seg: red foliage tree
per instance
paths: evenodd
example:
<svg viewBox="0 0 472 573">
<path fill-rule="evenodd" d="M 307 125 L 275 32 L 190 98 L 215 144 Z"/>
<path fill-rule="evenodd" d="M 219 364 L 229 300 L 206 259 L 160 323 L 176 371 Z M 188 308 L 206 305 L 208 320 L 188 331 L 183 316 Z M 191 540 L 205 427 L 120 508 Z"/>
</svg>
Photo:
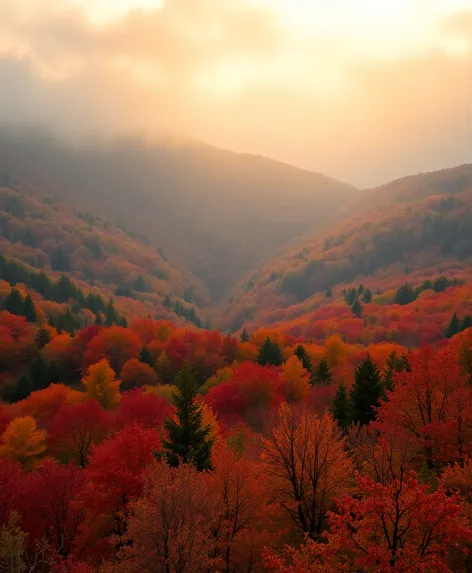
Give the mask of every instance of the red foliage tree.
<svg viewBox="0 0 472 573">
<path fill-rule="evenodd" d="M 276 407 L 282 400 L 279 390 L 280 383 L 277 368 L 246 362 L 235 369 L 231 379 L 210 390 L 204 399 L 223 419 L 228 424 L 245 422 L 256 429 L 260 429 L 266 413 Z"/>
<path fill-rule="evenodd" d="M 81 403 L 60 406 L 49 427 L 49 443 L 52 452 L 62 460 L 74 462 L 83 468 L 86 466 L 92 446 L 99 443 L 106 435 L 111 425 L 111 419 L 96 400 L 89 399 Z"/>
<path fill-rule="evenodd" d="M 26 499 L 24 505 L 23 522 L 25 530 L 29 535 L 30 541 L 46 539 L 50 550 L 64 558 L 68 557 L 74 550 L 78 532 L 84 518 L 84 508 L 78 501 L 84 483 L 85 475 L 80 469 L 72 465 L 59 465 L 51 460 L 45 460 L 40 469 L 29 474 L 22 490 Z"/>
<path fill-rule="evenodd" d="M 154 459 L 154 453 L 160 449 L 161 441 L 157 430 L 144 428 L 138 424 L 132 423 L 93 449 L 86 472 L 87 480 L 87 488 L 84 494 L 84 502 L 87 509 L 87 515 L 81 538 L 81 547 L 90 549 L 96 554 L 111 549 L 110 536 L 121 535 L 125 532 L 130 503 L 141 494 L 143 486 L 143 474 Z"/>
<path fill-rule="evenodd" d="M 157 382 L 157 376 L 155 371 L 147 364 L 141 362 L 135 358 L 130 358 L 123 366 L 121 373 L 121 390 L 124 391 L 148 385 L 155 385 Z"/>
<path fill-rule="evenodd" d="M 139 424 L 145 428 L 159 428 L 163 426 L 164 419 L 171 416 L 173 412 L 173 407 L 167 401 L 152 393 L 144 394 L 138 388 L 125 394 L 121 402 L 116 418 L 117 426 L 122 428 L 134 422 Z"/>
<path fill-rule="evenodd" d="M 448 347 L 436 352 L 427 347 L 408 357 L 411 371 L 396 373 L 394 377 L 394 388 L 379 408 L 377 417 L 379 428 L 390 434 L 399 428 L 403 433 L 413 436 L 423 449 L 426 462 L 431 469 L 436 462 L 446 462 L 460 460 L 470 453 L 472 445 L 472 390 L 468 384 L 468 377 L 462 373 L 457 361 L 457 356 Z"/>
<path fill-rule="evenodd" d="M 112 369 L 119 375 L 123 366 L 130 358 L 139 358 L 141 347 L 140 341 L 136 333 L 126 328 L 115 326 L 111 327 L 101 329 L 90 341 L 84 354 L 83 369 L 84 374 L 89 366 L 98 362 L 103 359 L 107 359 Z"/>
<path fill-rule="evenodd" d="M 422 485 L 414 472 L 402 474 L 400 479 L 384 484 L 375 481 L 369 476 L 357 476 L 358 494 L 354 497 L 345 495 L 338 501 L 338 513 L 331 513 L 329 517 L 329 530 L 326 544 L 320 544 L 310 541 L 300 550 L 289 548 L 286 552 L 286 558 L 266 552 L 266 565 L 270 571 L 285 573 L 353 571 L 379 573 L 425 573 L 431 571 L 452 573 L 448 563 L 450 549 L 465 549 L 464 543 L 472 539 L 472 530 L 463 513 L 463 503 L 458 495 L 447 496 L 442 486 L 432 493 L 427 485 Z"/>
</svg>

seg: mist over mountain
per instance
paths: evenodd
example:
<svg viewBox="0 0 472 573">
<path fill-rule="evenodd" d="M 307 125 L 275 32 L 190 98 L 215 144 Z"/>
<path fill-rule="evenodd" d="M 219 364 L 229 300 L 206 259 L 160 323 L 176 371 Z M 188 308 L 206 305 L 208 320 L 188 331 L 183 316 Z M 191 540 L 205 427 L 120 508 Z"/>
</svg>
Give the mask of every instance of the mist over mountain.
<svg viewBox="0 0 472 573">
<path fill-rule="evenodd" d="M 322 175 L 308 172 L 262 157 L 221 150 L 198 142 L 155 140 L 134 135 L 113 139 L 68 141 L 40 128 L 2 128 L 0 132 L 0 169 L 23 186 L 41 195 L 53 195 L 106 217 L 148 238 L 153 244 L 162 246 L 173 260 L 189 269 L 205 282 L 214 300 L 220 299 L 241 276 L 289 241 L 310 230 L 325 225 L 355 199 L 358 192 L 355 188 Z"/>
</svg>

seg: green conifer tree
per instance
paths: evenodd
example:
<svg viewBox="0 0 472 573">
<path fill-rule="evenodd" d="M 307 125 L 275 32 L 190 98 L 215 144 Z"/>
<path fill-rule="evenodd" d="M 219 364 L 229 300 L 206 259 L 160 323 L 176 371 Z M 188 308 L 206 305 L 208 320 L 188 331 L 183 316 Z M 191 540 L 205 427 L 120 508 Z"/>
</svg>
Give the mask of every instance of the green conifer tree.
<svg viewBox="0 0 472 573">
<path fill-rule="evenodd" d="M 373 301 L 372 300 L 373 296 L 372 291 L 368 288 L 367 288 L 364 293 L 363 296 L 363 302 L 367 304 L 368 304 Z"/>
<path fill-rule="evenodd" d="M 22 376 L 18 382 L 14 385 L 9 385 L 4 387 L 3 392 L 3 399 L 9 403 L 13 403 L 24 399 L 28 397 L 31 392 L 31 385 L 30 381 L 27 376 Z"/>
<path fill-rule="evenodd" d="M 35 340 L 36 345 L 38 349 L 41 349 L 48 344 L 51 340 L 51 336 L 48 330 L 45 328 L 41 326 L 42 327 L 39 327 L 36 333 Z"/>
<path fill-rule="evenodd" d="M 331 413 L 335 419 L 344 430 L 349 423 L 349 404 L 347 392 L 345 385 L 341 383 L 337 390 L 331 409 Z"/>
<path fill-rule="evenodd" d="M 387 359 L 385 367 L 383 373 L 383 384 L 385 389 L 391 391 L 393 390 L 393 379 L 395 374 L 409 369 L 407 357 L 405 355 L 399 356 L 394 349 Z"/>
<path fill-rule="evenodd" d="M 147 347 L 148 346 L 143 346 L 140 353 L 140 361 L 143 363 L 147 364 L 153 368 L 154 364 L 153 358 Z"/>
<path fill-rule="evenodd" d="M 267 337 L 264 342 L 259 351 L 258 358 L 258 364 L 262 366 L 267 365 L 281 366 L 283 359 L 279 344 L 277 342 L 271 341 L 269 337 Z"/>
<path fill-rule="evenodd" d="M 310 357 L 303 346 L 302 345 L 298 345 L 294 353 L 299 359 L 301 361 L 302 365 L 307 371 L 311 373 L 313 369 L 313 365 Z"/>
<path fill-rule="evenodd" d="M 460 330 L 460 323 L 456 313 L 455 312 L 446 330 L 446 335 L 449 339 L 450 338 L 456 334 L 458 334 Z"/>
<path fill-rule="evenodd" d="M 114 306 L 113 299 L 110 299 L 105 310 L 105 326 L 111 326 L 115 323 L 117 322 L 118 317 Z"/>
<path fill-rule="evenodd" d="M 362 316 L 362 306 L 360 302 L 356 299 L 352 305 L 352 311 L 354 316 L 358 318 L 361 318 Z"/>
<path fill-rule="evenodd" d="M 211 448 L 213 440 L 209 437 L 211 427 L 203 425 L 202 405 L 195 402 L 197 391 L 197 385 L 195 373 L 190 365 L 185 365 L 176 377 L 177 390 L 174 396 L 174 402 L 177 420 L 170 418 L 165 421 L 165 427 L 168 437 L 163 442 L 163 450 L 157 456 L 165 459 L 170 466 L 175 467 L 182 463 L 193 463 L 199 471 L 211 469 Z"/>
<path fill-rule="evenodd" d="M 1 309 L 7 311 L 11 313 L 19 316 L 23 316 L 23 298 L 19 290 L 15 288 L 12 288 L 9 294 L 3 301 Z"/>
<path fill-rule="evenodd" d="M 472 327 L 472 316 L 468 314 L 464 317 L 464 318 L 461 324 L 461 331 L 462 331 L 468 328 Z"/>
<path fill-rule="evenodd" d="M 29 293 L 23 300 L 22 309 L 22 315 L 26 318 L 27 322 L 34 323 L 37 319 L 36 311 L 34 303 Z"/>
<path fill-rule="evenodd" d="M 326 384 L 330 384 L 332 380 L 332 374 L 330 369 L 326 358 L 323 358 L 320 362 L 314 374 L 314 381 L 318 383 Z"/>
<path fill-rule="evenodd" d="M 364 360 L 359 364 L 354 373 L 354 382 L 350 390 L 349 396 L 350 412 L 350 418 L 354 423 L 367 424 L 375 418 L 375 412 L 374 408 L 379 405 L 379 400 L 383 397 L 384 391 L 381 374 L 379 369 L 372 359 L 369 353 Z"/>
<path fill-rule="evenodd" d="M 243 329 L 243 330 L 240 336 L 240 341 L 243 343 L 249 341 L 250 337 L 246 329 Z"/>
<path fill-rule="evenodd" d="M 44 361 L 40 355 L 37 359 L 32 362 L 30 369 L 31 391 L 45 389 L 49 384 L 49 379 L 48 374 L 47 367 Z"/>
</svg>

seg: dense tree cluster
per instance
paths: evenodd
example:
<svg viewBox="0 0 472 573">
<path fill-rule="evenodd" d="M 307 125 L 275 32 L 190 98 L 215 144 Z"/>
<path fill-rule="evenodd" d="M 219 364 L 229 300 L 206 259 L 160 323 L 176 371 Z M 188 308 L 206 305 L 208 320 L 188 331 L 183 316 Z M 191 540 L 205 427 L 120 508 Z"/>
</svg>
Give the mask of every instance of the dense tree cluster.
<svg viewBox="0 0 472 573">
<path fill-rule="evenodd" d="M 26 319 L 3 310 L 0 314 L 0 358 L 7 374 L 1 377 L 4 395 L 13 402 L 0 404 L 0 563 L 10 571 L 98 573 L 104 565 L 107 571 L 288 572 L 345 571 L 348 566 L 362 573 L 410 571 L 466 571 L 472 532 L 469 467 L 472 454 L 472 329 L 465 330 L 438 349 L 426 347 L 418 351 L 385 344 L 371 345 L 368 352 L 331 336 L 322 347 L 264 328 L 239 338 L 208 331 L 187 329 L 162 321 L 136 319 L 128 327 L 92 325 L 73 334 L 59 333 L 51 325 L 28 323 Z"/>
</svg>

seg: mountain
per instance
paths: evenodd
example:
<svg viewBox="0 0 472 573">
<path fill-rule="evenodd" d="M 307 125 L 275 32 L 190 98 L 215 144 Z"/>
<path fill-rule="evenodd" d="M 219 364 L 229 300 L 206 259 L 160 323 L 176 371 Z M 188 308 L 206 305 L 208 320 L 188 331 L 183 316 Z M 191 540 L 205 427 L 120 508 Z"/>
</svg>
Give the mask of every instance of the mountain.
<svg viewBox="0 0 472 573">
<path fill-rule="evenodd" d="M 388 308 L 405 313 L 410 308 L 412 321 L 422 302 L 438 305 L 437 309 L 429 308 L 428 313 L 438 312 L 435 322 L 429 317 L 430 324 L 434 323 L 434 332 L 427 336 L 428 340 L 440 339 L 454 311 L 465 316 L 470 299 L 470 289 L 461 283 L 472 279 L 470 267 L 472 255 L 472 164 L 456 168 L 404 178 L 364 192 L 359 202 L 351 206 L 349 214 L 333 223 L 328 230 L 319 231 L 296 240 L 282 255 L 269 261 L 238 284 L 225 306 L 219 308 L 216 314 L 222 318 L 222 327 L 236 330 L 242 326 L 252 329 L 258 326 L 270 324 L 290 333 L 318 339 L 328 334 L 345 330 L 341 326 L 341 313 L 351 331 L 350 338 L 368 339 L 369 320 L 375 321 L 378 326 L 383 319 L 383 328 L 394 329 L 395 317 L 381 318 Z M 374 298 L 368 302 L 366 311 L 356 317 L 347 305 L 344 290 L 368 286 Z M 394 304 L 397 299 L 396 291 L 406 283 L 419 293 L 409 301 L 411 308 Z M 443 276 L 453 291 L 439 302 L 441 291 L 422 287 Z M 372 326 L 372 336 L 388 339 L 389 334 Z M 329 328 L 315 329 L 314 322 L 332 320 Z M 349 305 L 362 295 L 362 291 Z"/>
<path fill-rule="evenodd" d="M 64 199 L 93 214 L 99 214 L 114 224 L 123 224 L 134 234 L 164 249 L 176 266 L 188 269 L 201 278 L 209 290 L 212 300 L 220 300 L 245 273 L 273 255 L 290 241 L 333 220 L 358 194 L 356 188 L 324 176 L 299 169 L 262 157 L 225 151 L 197 142 L 154 141 L 135 136 L 85 142 L 65 141 L 42 129 L 11 129 L 3 127 L 0 131 L 0 168 L 5 182 L 16 181 L 25 189 L 36 194 Z"/>
</svg>

